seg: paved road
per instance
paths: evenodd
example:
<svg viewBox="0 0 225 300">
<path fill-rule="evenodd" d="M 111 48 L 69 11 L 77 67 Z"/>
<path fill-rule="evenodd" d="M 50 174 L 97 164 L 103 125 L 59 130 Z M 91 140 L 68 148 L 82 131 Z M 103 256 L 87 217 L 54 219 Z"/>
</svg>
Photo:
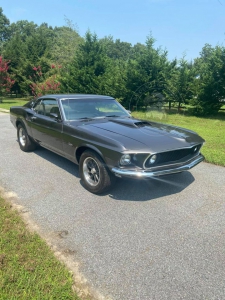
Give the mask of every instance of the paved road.
<svg viewBox="0 0 225 300">
<path fill-rule="evenodd" d="M 120 180 L 116 186 L 109 193 L 102 196 L 97 196 L 89 193 L 81 187 L 77 166 L 66 160 L 44 149 L 39 149 L 31 153 L 25 153 L 20 150 L 16 138 L 16 131 L 9 121 L 9 116 L 1 114 L 0 119 L 0 186 L 17 193 L 19 204 L 23 205 L 40 229 L 63 253 L 67 253 L 70 259 L 79 262 L 79 270 L 88 280 L 88 284 L 105 296 L 115 300 L 186 299 L 225 299 L 225 168 L 203 163 L 191 171 L 166 177 L 162 179 L 143 182 Z"/>
</svg>

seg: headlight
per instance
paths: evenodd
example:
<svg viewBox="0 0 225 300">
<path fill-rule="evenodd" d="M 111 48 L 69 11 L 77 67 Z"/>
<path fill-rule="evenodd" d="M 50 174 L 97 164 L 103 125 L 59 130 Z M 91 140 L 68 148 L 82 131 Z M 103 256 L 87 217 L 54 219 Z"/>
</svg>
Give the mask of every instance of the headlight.
<svg viewBox="0 0 225 300">
<path fill-rule="evenodd" d="M 149 162 L 150 164 L 154 164 L 156 162 L 157 156 L 155 153 L 154 155 L 153 155 L 149 158 Z"/>
<path fill-rule="evenodd" d="M 122 165 L 126 165 L 130 164 L 131 160 L 131 156 L 129 154 L 125 154 L 121 156 L 123 157 L 120 158 L 120 164 Z"/>
</svg>

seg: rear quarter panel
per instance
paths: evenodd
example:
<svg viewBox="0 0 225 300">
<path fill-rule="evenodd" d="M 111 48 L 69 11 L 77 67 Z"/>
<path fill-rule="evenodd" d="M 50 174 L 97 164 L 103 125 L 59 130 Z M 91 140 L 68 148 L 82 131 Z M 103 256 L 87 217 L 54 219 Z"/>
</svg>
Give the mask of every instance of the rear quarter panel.
<svg viewBox="0 0 225 300">
<path fill-rule="evenodd" d="M 28 135 L 32 137 L 30 125 L 29 127 L 28 124 L 26 120 L 27 114 L 27 110 L 31 110 L 28 108 L 27 108 L 20 106 L 13 106 L 11 107 L 10 108 L 10 120 L 14 127 L 17 128 L 18 124 L 19 123 L 23 124 L 28 134 Z"/>
</svg>

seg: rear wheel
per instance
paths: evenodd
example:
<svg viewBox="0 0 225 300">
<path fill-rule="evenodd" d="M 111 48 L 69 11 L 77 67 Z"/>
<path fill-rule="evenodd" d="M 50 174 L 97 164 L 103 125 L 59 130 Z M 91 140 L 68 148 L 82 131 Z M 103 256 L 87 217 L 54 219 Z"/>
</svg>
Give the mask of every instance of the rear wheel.
<svg viewBox="0 0 225 300">
<path fill-rule="evenodd" d="M 93 151 L 89 150 L 86 150 L 81 156 L 79 164 L 79 170 L 81 179 L 83 184 L 87 190 L 93 193 L 98 194 L 102 193 L 106 191 L 111 187 L 115 180 L 115 179 L 114 175 L 110 173 L 110 172 L 105 165 L 103 161 L 99 155 Z"/>
<path fill-rule="evenodd" d="M 20 148 L 22 151 L 26 152 L 34 150 L 36 148 L 36 144 L 30 139 L 23 125 L 19 124 L 17 128 L 17 135 Z"/>
</svg>

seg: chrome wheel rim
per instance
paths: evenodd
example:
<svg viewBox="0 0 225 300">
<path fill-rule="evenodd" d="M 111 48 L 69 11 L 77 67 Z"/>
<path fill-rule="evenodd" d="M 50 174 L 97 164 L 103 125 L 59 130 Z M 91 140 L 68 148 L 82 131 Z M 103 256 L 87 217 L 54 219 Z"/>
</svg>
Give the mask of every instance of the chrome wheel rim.
<svg viewBox="0 0 225 300">
<path fill-rule="evenodd" d="M 92 186 L 96 186 L 99 184 L 100 178 L 100 171 L 99 166 L 95 159 L 91 158 L 92 157 L 88 157 L 84 160 L 83 165 L 83 172 L 85 179 L 88 184 Z"/>
<path fill-rule="evenodd" d="M 25 132 L 23 128 L 20 128 L 19 131 L 19 140 L 20 144 L 24 147 L 26 144 L 26 137 Z"/>
</svg>

